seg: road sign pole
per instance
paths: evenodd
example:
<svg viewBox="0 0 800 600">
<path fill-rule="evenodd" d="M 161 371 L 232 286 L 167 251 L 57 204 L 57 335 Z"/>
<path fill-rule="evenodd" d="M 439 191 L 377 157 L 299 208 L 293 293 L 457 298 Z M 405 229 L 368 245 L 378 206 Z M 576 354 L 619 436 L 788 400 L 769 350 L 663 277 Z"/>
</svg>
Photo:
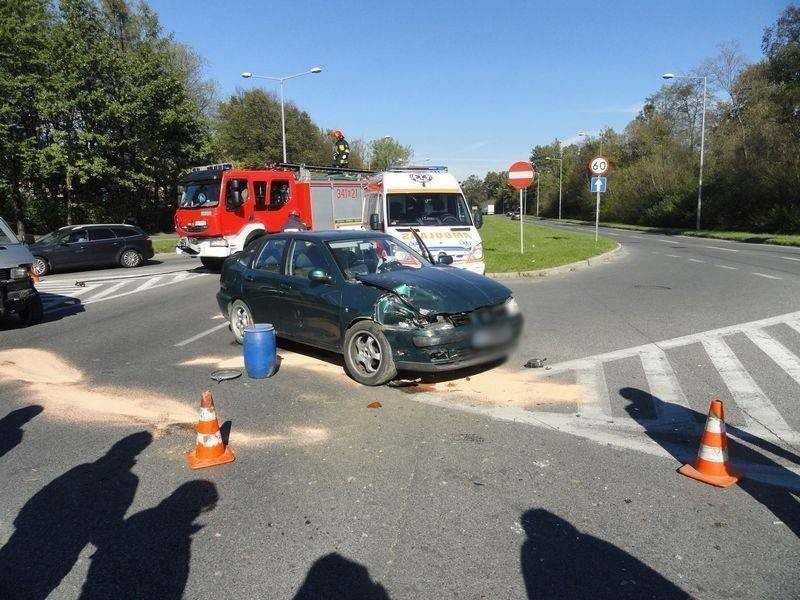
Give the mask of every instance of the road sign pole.
<svg viewBox="0 0 800 600">
<path fill-rule="evenodd" d="M 520 253 L 523 254 L 524 252 L 523 235 L 523 190 L 520 188 L 519 193 L 520 225 Z"/>
<path fill-rule="evenodd" d="M 595 242 L 598 243 L 599 218 L 600 208 L 600 185 L 597 185 L 596 200 L 596 212 L 595 235 Z"/>
</svg>

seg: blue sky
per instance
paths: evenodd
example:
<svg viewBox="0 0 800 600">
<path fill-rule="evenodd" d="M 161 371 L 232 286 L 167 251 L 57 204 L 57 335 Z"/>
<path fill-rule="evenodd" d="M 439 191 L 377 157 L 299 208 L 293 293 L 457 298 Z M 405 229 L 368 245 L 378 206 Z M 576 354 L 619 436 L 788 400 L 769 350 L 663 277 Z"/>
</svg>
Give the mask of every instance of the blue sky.
<svg viewBox="0 0 800 600">
<path fill-rule="evenodd" d="M 173 32 L 177 40 L 191 44 L 208 62 L 207 75 L 219 83 L 222 98 L 241 88 L 259 86 L 277 91 L 277 82 L 241 79 L 241 71 L 281 77 L 321 65 L 323 72 L 286 82 L 286 97 L 308 112 L 319 126 L 341 129 L 349 139 L 372 139 L 388 135 L 415 149 L 415 162 L 447 165 L 458 177 L 506 169 L 513 161 L 527 158 L 533 145 L 558 139 L 574 141 L 577 131 L 596 132 L 608 125 L 620 130 L 636 114 L 644 98 L 662 86 L 661 73 L 686 71 L 715 55 L 718 43 L 737 39 L 748 59 L 759 60 L 763 28 L 774 23 L 788 2 L 771 0 L 695 0 L 608 2 L 573 0 L 569 2 L 383 2 L 307 2 L 150 0 L 166 31 Z"/>
</svg>

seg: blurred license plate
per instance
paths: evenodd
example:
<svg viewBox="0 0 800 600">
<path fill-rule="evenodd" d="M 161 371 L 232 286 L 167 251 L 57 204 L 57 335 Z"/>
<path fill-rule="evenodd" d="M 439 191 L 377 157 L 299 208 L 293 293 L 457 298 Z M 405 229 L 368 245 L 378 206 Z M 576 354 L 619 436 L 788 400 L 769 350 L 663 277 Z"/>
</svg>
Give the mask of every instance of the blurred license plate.
<svg viewBox="0 0 800 600">
<path fill-rule="evenodd" d="M 510 327 L 505 326 L 501 327 L 484 328 L 474 333 L 472 339 L 472 345 L 476 348 L 484 348 L 494 346 L 502 345 L 509 342 L 512 336 L 512 332 Z"/>
</svg>

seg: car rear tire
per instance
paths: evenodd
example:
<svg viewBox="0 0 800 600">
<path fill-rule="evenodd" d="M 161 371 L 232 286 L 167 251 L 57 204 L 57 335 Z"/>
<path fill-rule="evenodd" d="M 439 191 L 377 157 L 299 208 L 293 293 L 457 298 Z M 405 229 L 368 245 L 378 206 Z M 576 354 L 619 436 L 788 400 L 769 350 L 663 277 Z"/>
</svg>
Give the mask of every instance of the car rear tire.
<svg viewBox="0 0 800 600">
<path fill-rule="evenodd" d="M 140 266 L 143 261 L 143 257 L 138 251 L 129 249 L 124 251 L 120 256 L 119 262 L 122 267 L 130 268 L 134 268 Z"/>
<path fill-rule="evenodd" d="M 38 256 L 34 256 L 34 261 L 32 265 L 32 271 L 38 276 L 43 276 L 50 271 L 50 267 L 46 259 L 42 257 Z"/>
<path fill-rule="evenodd" d="M 201 257 L 201 264 L 205 267 L 210 271 L 215 273 L 220 271 L 225 258 L 205 257 Z"/>
<path fill-rule="evenodd" d="M 230 328 L 235 340 L 239 344 L 243 344 L 244 338 L 244 330 L 248 325 L 252 325 L 254 322 L 251 311 L 248 306 L 243 300 L 237 299 L 231 304 L 229 312 L 229 320 Z"/>
<path fill-rule="evenodd" d="M 23 326 L 29 326 L 43 322 L 43 307 L 41 298 L 37 291 L 35 296 L 31 299 L 29 301 L 26 307 L 18 312 L 18 316 L 22 322 Z"/>
<path fill-rule="evenodd" d="M 379 325 L 371 321 L 360 321 L 353 325 L 346 333 L 344 343 L 344 359 L 346 370 L 354 380 L 364 385 L 373 386 L 382 385 L 392 380 L 397 374 L 391 347 Z"/>
</svg>

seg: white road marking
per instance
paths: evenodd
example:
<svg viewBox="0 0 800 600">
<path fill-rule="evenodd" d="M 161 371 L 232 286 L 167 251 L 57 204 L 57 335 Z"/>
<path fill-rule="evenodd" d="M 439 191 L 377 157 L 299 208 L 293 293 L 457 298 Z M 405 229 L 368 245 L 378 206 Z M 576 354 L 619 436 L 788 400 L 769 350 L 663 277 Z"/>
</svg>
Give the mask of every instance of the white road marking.
<svg viewBox="0 0 800 600">
<path fill-rule="evenodd" d="M 668 427 L 678 423 L 683 424 L 681 429 L 688 427 L 694 434 L 698 430 L 693 417 L 693 412 L 680 386 L 676 375 L 663 350 L 655 346 L 640 354 L 641 361 L 651 395 L 661 401 L 654 404 L 659 418 Z"/>
<path fill-rule="evenodd" d="M 229 324 L 226 320 L 225 322 L 217 325 L 207 330 L 189 338 L 175 344 L 174 343 L 174 347 L 181 347 L 198 340 L 216 331 L 229 326 Z"/>
<path fill-rule="evenodd" d="M 691 262 L 700 263 L 706 263 L 706 261 L 698 259 L 691 258 L 687 259 Z"/>
<path fill-rule="evenodd" d="M 719 247 L 715 246 L 710 246 L 704 245 L 701 247 L 705 248 L 719 250 L 733 252 L 739 252 L 739 250 L 738 249 L 728 248 Z"/>
<path fill-rule="evenodd" d="M 769 335 L 762 329 L 755 327 L 744 329 L 745 335 L 766 354 L 785 372 L 796 382 L 800 385 L 800 359 L 780 342 Z"/>
<path fill-rule="evenodd" d="M 187 279 L 190 275 L 188 272 L 182 272 L 175 276 L 172 280 L 173 284 L 183 280 Z"/>
<path fill-rule="evenodd" d="M 749 429 L 761 437 L 784 441 L 791 444 L 800 443 L 800 436 L 790 427 L 749 374 L 733 352 L 721 337 L 708 335 L 701 340 L 705 350 L 739 408 L 743 411 Z"/>
<path fill-rule="evenodd" d="M 87 299 L 87 302 L 94 301 L 114 293 L 124 286 L 129 282 L 126 281 L 121 281 L 104 289 L 93 296 Z"/>
<path fill-rule="evenodd" d="M 754 272 L 750 274 L 757 276 L 773 280 L 780 280 L 783 278 L 757 272 Z"/>
<path fill-rule="evenodd" d="M 785 324 L 794 330 L 799 334 L 800 334 L 800 318 L 790 319 L 785 322 Z"/>
<path fill-rule="evenodd" d="M 656 241 L 660 242 L 661 243 L 666 243 L 679 245 L 682 243 L 671 240 L 667 240 L 657 239 Z"/>
<path fill-rule="evenodd" d="M 142 291 L 150 288 L 157 284 L 161 280 L 162 276 L 155 276 L 148 279 L 143 283 L 132 291 L 136 292 Z"/>
<path fill-rule="evenodd" d="M 731 270 L 738 270 L 738 268 L 725 265 L 717 264 L 716 264 L 713 266 L 720 268 Z"/>
<path fill-rule="evenodd" d="M 679 255 L 669 254 L 664 254 L 665 256 L 675 258 L 680 258 L 680 256 Z"/>
<path fill-rule="evenodd" d="M 586 387 L 589 396 L 588 401 L 579 407 L 579 412 L 586 417 L 601 420 L 609 420 L 612 418 L 611 405 L 603 365 L 600 361 L 591 366 L 576 371 L 576 383 Z"/>
<path fill-rule="evenodd" d="M 783 256 L 780 256 L 780 258 L 787 260 L 800 262 L 800 258 Z"/>
</svg>

